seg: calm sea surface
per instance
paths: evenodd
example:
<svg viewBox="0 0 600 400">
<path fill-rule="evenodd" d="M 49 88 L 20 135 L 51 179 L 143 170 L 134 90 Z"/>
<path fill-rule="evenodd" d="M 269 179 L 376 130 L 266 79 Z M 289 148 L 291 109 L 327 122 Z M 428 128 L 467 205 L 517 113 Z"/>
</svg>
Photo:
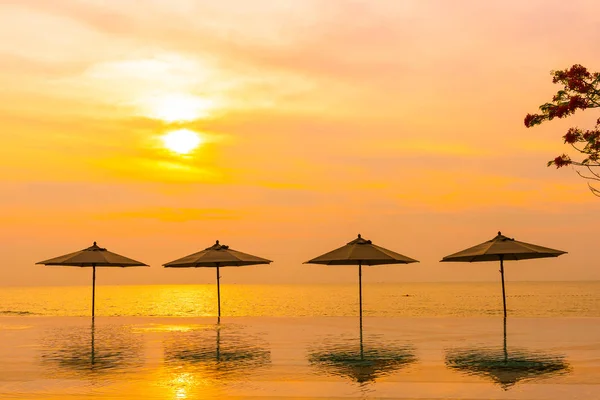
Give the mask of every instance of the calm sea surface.
<svg viewBox="0 0 600 400">
<path fill-rule="evenodd" d="M 364 316 L 397 317 L 442 317 L 446 316 L 459 317 L 502 316 L 501 286 L 499 282 L 483 283 L 427 283 L 371 284 L 363 285 Z M 318 316 L 356 316 L 358 309 L 358 285 L 226 285 L 221 285 L 222 316 L 282 316 L 295 317 Z M 214 316 L 217 311 L 216 285 L 188 285 L 108 286 L 96 285 L 96 316 Z M 518 317 L 600 317 L 600 282 L 506 282 L 508 315 Z M 48 287 L 0 288 L 0 315 L 65 316 L 90 316 L 91 287 Z"/>
<path fill-rule="evenodd" d="M 492 283 L 444 284 L 425 283 L 364 285 L 365 315 L 362 328 L 357 317 L 357 289 L 355 285 L 222 285 L 222 319 L 216 319 L 216 289 L 214 285 L 174 286 L 97 286 L 97 318 L 90 319 L 90 287 L 44 288 L 0 288 L 0 399 L 54 400 L 63 399 L 176 399 L 455 399 L 600 399 L 600 283 L 517 283 L 507 283 L 509 319 L 502 319 L 501 285 Z"/>
<path fill-rule="evenodd" d="M 365 317 L 362 333 L 356 317 L 224 317 L 219 324 L 214 317 L 97 317 L 93 325 L 90 317 L 0 317 L 0 399 L 25 399 L 280 399 L 379 398 L 393 399 L 600 399 L 600 318 L 508 318 L 505 334 L 502 318 L 438 317 Z"/>
</svg>

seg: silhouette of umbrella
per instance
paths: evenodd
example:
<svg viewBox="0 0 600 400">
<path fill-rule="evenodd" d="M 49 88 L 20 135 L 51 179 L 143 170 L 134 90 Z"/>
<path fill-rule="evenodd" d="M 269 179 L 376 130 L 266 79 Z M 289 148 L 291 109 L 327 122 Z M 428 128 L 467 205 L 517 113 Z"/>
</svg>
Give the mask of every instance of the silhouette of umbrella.
<svg viewBox="0 0 600 400">
<path fill-rule="evenodd" d="M 311 351 L 308 359 L 310 364 L 331 374 L 350 378 L 360 384 L 372 382 L 379 378 L 418 361 L 411 346 L 390 344 L 387 340 L 385 345 L 380 344 L 385 341 L 373 338 L 367 342 L 366 347 L 363 343 L 363 338 L 361 333 L 359 346 L 353 341 L 344 340 L 324 341 L 320 348 Z"/>
<path fill-rule="evenodd" d="M 218 314 L 219 320 L 221 315 L 220 296 L 220 280 L 219 267 L 233 266 L 233 267 L 268 264 L 273 261 L 244 253 L 231 249 L 226 245 L 220 245 L 218 239 L 214 245 L 201 251 L 164 264 L 164 268 L 187 268 L 210 267 L 216 268 L 218 304 Z"/>
<path fill-rule="evenodd" d="M 232 326 L 224 327 L 228 334 L 224 334 L 225 338 L 221 339 L 222 324 L 215 324 L 216 340 L 212 345 L 209 336 L 213 329 L 188 332 L 177 332 L 175 338 L 168 340 L 165 344 L 165 361 L 170 364 L 184 364 L 192 366 L 199 366 L 212 372 L 217 379 L 226 377 L 241 376 L 246 377 L 249 370 L 254 370 L 270 363 L 270 352 L 264 339 L 250 335 Z"/>
<path fill-rule="evenodd" d="M 56 328 L 44 335 L 41 359 L 43 364 L 52 363 L 62 370 L 72 373 L 98 373 L 121 372 L 140 365 L 144 362 L 140 359 L 141 343 L 138 338 L 126 333 L 122 327 L 116 326 L 106 326 L 96 327 L 93 321 L 91 327 L 91 336 L 86 327 L 64 327 Z M 52 368 L 53 374 L 56 369 Z"/>
<path fill-rule="evenodd" d="M 448 368 L 460 371 L 468 374 L 482 376 L 490 379 L 499 385 L 506 391 L 520 381 L 534 379 L 540 377 L 566 373 L 570 372 L 570 366 L 565 360 L 565 356 L 535 351 L 531 351 L 524 349 L 513 349 L 510 353 L 507 347 L 506 324 L 506 319 L 504 319 L 504 343 L 502 348 L 478 348 L 456 349 L 447 351 L 445 361 Z"/>
<path fill-rule="evenodd" d="M 456 253 L 450 255 L 443 258 L 440 262 L 461 262 L 500 261 L 500 269 L 502 285 L 504 316 L 505 319 L 507 315 L 506 308 L 504 273 L 503 261 L 508 260 L 518 260 L 539 258 L 558 257 L 566 252 L 527 243 L 514 240 L 514 239 L 503 236 L 499 231 L 496 237 L 488 241 Z"/>
<path fill-rule="evenodd" d="M 310 260 L 304 263 L 331 265 L 358 265 L 359 287 L 359 310 L 361 334 L 362 334 L 362 265 L 371 266 L 389 264 L 405 264 L 419 262 L 416 260 L 375 245 L 369 240 L 363 239 L 359 233 L 357 240 L 355 239 L 344 246 Z"/>
<path fill-rule="evenodd" d="M 48 260 L 38 262 L 35 264 L 42 264 L 48 266 L 64 266 L 87 267 L 92 267 L 93 271 L 93 275 L 92 280 L 93 284 L 92 297 L 92 319 L 95 315 L 95 289 L 96 267 L 127 267 L 148 266 L 145 264 L 128 258 L 109 251 L 105 248 L 98 247 L 95 241 L 92 246 L 82 250 Z"/>
</svg>

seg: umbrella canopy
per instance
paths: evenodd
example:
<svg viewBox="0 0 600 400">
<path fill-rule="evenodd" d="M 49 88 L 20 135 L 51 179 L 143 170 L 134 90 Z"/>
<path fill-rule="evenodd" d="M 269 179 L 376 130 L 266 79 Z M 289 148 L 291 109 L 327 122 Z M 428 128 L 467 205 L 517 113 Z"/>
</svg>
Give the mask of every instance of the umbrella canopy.
<svg viewBox="0 0 600 400">
<path fill-rule="evenodd" d="M 306 262 L 305 263 L 331 265 L 364 265 L 368 266 L 390 264 L 404 264 L 417 262 L 419 261 L 373 244 L 371 240 L 363 239 L 359 233 L 357 238 L 343 246 Z"/>
<path fill-rule="evenodd" d="M 120 255 L 109 251 L 105 248 L 99 247 L 95 241 L 92 246 L 79 251 L 68 254 L 47 260 L 38 262 L 35 264 L 43 264 L 49 266 L 66 266 L 89 267 L 123 267 L 146 266 L 146 264 Z"/>
<path fill-rule="evenodd" d="M 203 250 L 176 260 L 164 264 L 165 268 L 213 267 L 215 268 L 229 266 L 244 266 L 264 264 L 268 264 L 273 261 L 258 257 L 231 249 L 226 245 L 221 245 L 218 240 L 214 245 Z"/>
<path fill-rule="evenodd" d="M 147 266 L 147 264 L 131 259 L 109 251 L 105 248 L 99 247 L 95 241 L 93 245 L 82 250 L 54 258 L 38 262 L 35 264 L 42 264 L 48 266 L 64 266 L 87 267 L 92 267 L 93 271 L 92 310 L 92 317 L 95 317 L 95 287 L 96 267 L 126 267 Z"/>
<path fill-rule="evenodd" d="M 498 232 L 497 236 L 490 240 L 485 242 L 445 257 L 440 262 L 470 262 L 493 261 L 500 261 L 500 268 L 502 283 L 504 314 L 506 319 L 506 306 L 504 280 L 504 271 L 503 262 L 506 260 L 519 260 L 540 258 L 557 257 L 567 252 L 518 241 L 511 238 L 507 237 Z"/>
<path fill-rule="evenodd" d="M 258 257 L 231 249 L 226 245 L 221 245 L 218 240 L 214 245 L 203 250 L 173 261 L 167 263 L 163 265 L 166 268 L 192 268 L 211 267 L 216 268 L 218 303 L 218 318 L 221 314 L 220 301 L 220 280 L 219 267 L 235 266 L 233 267 L 267 264 L 271 263 L 272 261 L 264 258 Z"/>
<path fill-rule="evenodd" d="M 371 240 L 363 239 L 359 233 L 357 238 L 347 243 L 346 245 L 310 260 L 304 263 L 331 265 L 358 265 L 359 269 L 359 311 L 361 334 L 362 332 L 362 265 L 371 266 L 389 264 L 404 264 L 413 263 L 419 261 L 373 244 Z"/>
<path fill-rule="evenodd" d="M 567 252 L 518 241 L 512 238 L 507 237 L 498 232 L 497 236 L 490 240 L 472 247 L 450 255 L 443 258 L 441 262 L 468 262 L 497 261 L 501 258 L 504 260 L 518 260 L 553 257 L 557 257 Z"/>
</svg>

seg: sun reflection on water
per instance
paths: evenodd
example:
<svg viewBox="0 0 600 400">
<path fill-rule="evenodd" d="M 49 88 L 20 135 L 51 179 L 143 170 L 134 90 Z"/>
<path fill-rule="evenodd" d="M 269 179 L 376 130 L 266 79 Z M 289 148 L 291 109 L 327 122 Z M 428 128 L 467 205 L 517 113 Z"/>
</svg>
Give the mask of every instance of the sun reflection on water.
<svg viewBox="0 0 600 400">
<path fill-rule="evenodd" d="M 182 325 L 160 324 L 150 324 L 147 326 L 145 326 L 134 328 L 135 332 L 177 332 L 187 332 L 199 329 L 202 329 L 200 325 Z"/>
<path fill-rule="evenodd" d="M 193 386 L 195 382 L 194 376 L 189 373 L 182 373 L 175 376 L 171 382 L 175 390 L 175 399 L 187 399 L 190 386 Z"/>
</svg>

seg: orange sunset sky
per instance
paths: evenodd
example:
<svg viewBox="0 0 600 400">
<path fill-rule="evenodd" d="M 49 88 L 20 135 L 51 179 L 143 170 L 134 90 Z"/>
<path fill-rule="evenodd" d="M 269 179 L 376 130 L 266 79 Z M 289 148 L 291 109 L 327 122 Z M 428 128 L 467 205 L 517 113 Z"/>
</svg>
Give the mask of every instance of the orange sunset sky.
<svg viewBox="0 0 600 400">
<path fill-rule="evenodd" d="M 210 246 L 217 239 L 235 249 L 275 260 L 273 265 L 225 270 L 222 283 L 355 282 L 356 269 L 300 264 L 361 235 L 422 263 L 367 269 L 364 282 L 403 281 L 499 280 L 497 264 L 438 264 L 441 257 L 492 238 L 498 230 L 517 239 L 570 252 L 559 258 L 508 263 L 506 280 L 600 280 L 595 224 L 600 204 L 572 169 L 546 168 L 546 161 L 567 150 L 560 137 L 569 126 L 591 127 L 600 114 L 595 110 L 526 130 L 522 118 L 550 99 L 558 88 L 551 81 L 550 71 L 579 63 L 594 71 L 600 70 L 600 3 L 595 0 L 462 1 L 240 0 L 108 0 L 21 0 L 0 4 L 0 114 L 1 118 L 0 285 L 88 285 L 90 269 L 42 267 L 34 262 L 88 247 L 94 240 L 110 250 L 150 264 L 153 268 L 99 271 L 98 283 L 213 283 L 214 270 L 164 270 L 161 264 Z M 200 146 L 184 155 L 165 146 L 164 136 L 179 129 L 197 133 Z"/>
</svg>

